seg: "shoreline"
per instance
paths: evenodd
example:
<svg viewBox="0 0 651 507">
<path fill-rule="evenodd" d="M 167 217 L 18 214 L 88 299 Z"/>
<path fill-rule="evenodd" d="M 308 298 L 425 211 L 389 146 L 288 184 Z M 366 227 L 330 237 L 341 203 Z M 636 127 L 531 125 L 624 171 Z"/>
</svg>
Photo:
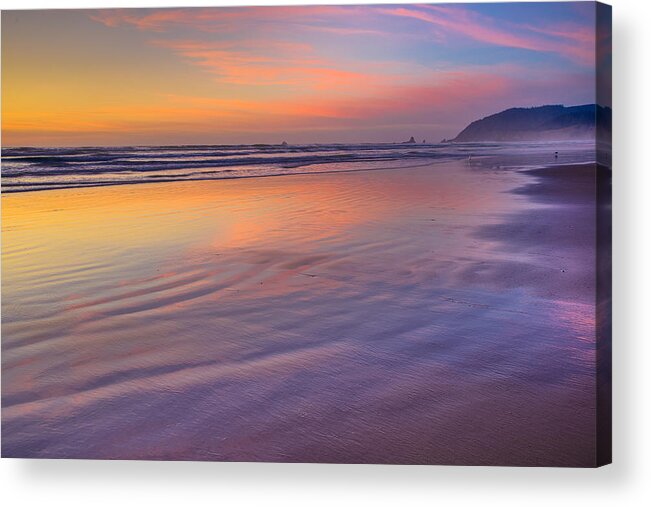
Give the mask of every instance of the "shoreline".
<svg viewBox="0 0 651 507">
<path fill-rule="evenodd" d="M 568 300 L 588 302 L 594 301 L 596 286 L 594 262 L 590 263 L 585 259 L 596 259 L 596 216 L 597 163 L 557 164 L 544 167 L 525 168 L 517 172 L 527 177 L 528 181 L 511 191 L 513 195 L 522 197 L 533 206 L 505 217 L 501 223 L 486 226 L 479 229 L 477 235 L 480 239 L 500 242 L 507 251 L 517 254 L 518 258 L 503 260 L 493 274 L 505 288 L 510 285 L 508 273 L 514 271 L 519 272 L 518 283 L 527 285 L 533 290 L 549 297 L 562 297 Z"/>
<path fill-rule="evenodd" d="M 19 194 L 31 192 L 37 192 L 65 190 L 73 190 L 117 186 L 140 185 L 164 183 L 175 183 L 205 181 L 215 181 L 262 178 L 289 176 L 302 176 L 309 175 L 349 173 L 393 170 L 411 169 L 430 166 L 436 164 L 443 164 L 466 159 L 462 157 L 457 158 L 433 159 L 427 163 L 407 166 L 370 168 L 341 170 L 332 170 L 311 172 L 307 171 L 301 172 L 243 176 L 172 179 L 157 179 L 153 181 L 133 181 L 101 183 L 75 186 L 65 186 L 45 188 L 32 188 L 25 190 L 3 190 L 0 185 L 0 195 L 7 194 Z M 597 162 L 585 162 L 577 164 L 566 164 L 534 166 L 526 166 L 509 169 L 523 174 L 532 173 L 539 169 L 552 169 L 556 167 L 581 166 L 595 165 Z M 473 160 L 483 160 L 492 158 L 492 155 L 476 156 Z"/>
<path fill-rule="evenodd" d="M 520 172 L 455 162 L 399 171 L 356 171 L 317 177 L 232 179 L 212 185 L 188 181 L 182 189 L 173 185 L 89 189 L 79 193 L 41 192 L 27 199 L 6 195 L 3 204 L 3 399 L 13 402 L 3 410 L 3 452 L 4 456 L 362 463 L 413 463 L 591 466 L 593 443 L 593 328 L 590 303 L 573 300 L 569 291 L 537 291 L 537 278 L 580 280 L 578 270 L 559 274 L 538 246 L 541 236 L 527 237 L 508 229 L 548 207 L 533 205 L 515 191 L 533 180 Z M 585 263 L 585 251 L 569 250 Z"/>
<path fill-rule="evenodd" d="M 163 183 L 175 183 L 205 181 L 217 181 L 247 179 L 266 178 L 288 176 L 299 176 L 325 174 L 343 174 L 360 172 L 383 171 L 391 171 L 403 169 L 411 169 L 430 166 L 434 164 L 451 162 L 456 159 L 433 160 L 426 163 L 409 166 L 369 168 L 341 170 L 316 171 L 312 172 L 306 171 L 302 172 L 256 175 L 249 175 L 229 177 L 222 177 L 171 179 L 157 179 L 153 181 L 134 181 L 102 183 L 76 186 L 64 186 L 51 188 L 20 190 L 2 190 L 1 194 L 15 194 L 31 192 L 41 192 L 51 190 L 69 190 L 117 186 L 154 184 Z"/>
<path fill-rule="evenodd" d="M 168 154 L 131 147 L 128 153 L 108 151 L 100 155 L 83 153 L 77 161 L 75 153 L 53 154 L 46 157 L 26 157 L 23 161 L 18 157 L 3 159 L 2 194 L 75 188 L 90 188 L 106 186 L 184 181 L 201 181 L 308 174 L 405 169 L 443 163 L 470 161 L 474 164 L 490 159 L 499 160 L 505 156 L 513 158 L 512 169 L 522 165 L 548 165 L 552 149 L 562 149 L 562 155 L 574 160 L 593 154 L 592 144 L 566 142 L 557 146 L 546 143 L 521 144 L 503 153 L 504 144 L 488 143 L 484 145 L 471 144 L 451 147 L 436 144 L 434 148 L 420 146 L 390 145 L 398 151 L 371 150 L 360 158 L 356 156 L 353 145 L 326 146 L 320 152 L 307 149 L 303 152 L 292 150 L 278 153 L 270 158 L 260 155 L 255 163 L 250 163 L 250 153 L 233 151 L 211 153 L 207 160 L 200 151 Z"/>
</svg>

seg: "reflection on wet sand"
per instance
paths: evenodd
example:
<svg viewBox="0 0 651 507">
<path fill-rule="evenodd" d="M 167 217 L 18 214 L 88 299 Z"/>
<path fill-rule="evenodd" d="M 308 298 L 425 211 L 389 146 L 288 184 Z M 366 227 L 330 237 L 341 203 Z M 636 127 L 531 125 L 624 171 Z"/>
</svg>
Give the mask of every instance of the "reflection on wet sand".
<svg viewBox="0 0 651 507">
<path fill-rule="evenodd" d="M 532 176 L 453 162 L 412 169 L 208 182 L 192 182 L 51 191 L 3 196 L 3 455 L 12 456 L 91 458 L 366 462 L 591 466 L 594 461 L 594 287 L 588 283 L 594 253 L 586 243 L 529 235 L 521 220 L 545 228 L 548 220 L 566 214 L 564 225 L 590 235 L 586 215 L 567 211 L 576 204 L 563 196 L 563 205 L 535 202 L 533 190 L 522 193 Z"/>
</svg>

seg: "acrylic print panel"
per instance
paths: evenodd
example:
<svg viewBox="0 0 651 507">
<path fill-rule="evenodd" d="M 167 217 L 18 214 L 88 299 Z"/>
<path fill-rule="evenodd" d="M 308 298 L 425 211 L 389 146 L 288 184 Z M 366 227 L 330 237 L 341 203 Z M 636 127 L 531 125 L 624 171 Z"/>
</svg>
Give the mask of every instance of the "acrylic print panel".
<svg viewBox="0 0 651 507">
<path fill-rule="evenodd" d="M 2 15 L 2 453 L 4 457 L 593 467 L 610 462 L 610 6 L 589 2 L 3 11 Z"/>
</svg>

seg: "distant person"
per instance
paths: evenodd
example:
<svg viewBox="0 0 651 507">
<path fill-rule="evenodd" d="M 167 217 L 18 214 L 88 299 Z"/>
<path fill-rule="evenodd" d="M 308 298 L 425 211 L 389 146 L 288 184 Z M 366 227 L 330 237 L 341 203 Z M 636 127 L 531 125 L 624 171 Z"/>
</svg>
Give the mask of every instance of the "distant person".
<svg viewBox="0 0 651 507">
<path fill-rule="evenodd" d="M 558 159 L 558 154 L 557 150 L 554 154 L 554 158 L 557 159 Z"/>
</svg>

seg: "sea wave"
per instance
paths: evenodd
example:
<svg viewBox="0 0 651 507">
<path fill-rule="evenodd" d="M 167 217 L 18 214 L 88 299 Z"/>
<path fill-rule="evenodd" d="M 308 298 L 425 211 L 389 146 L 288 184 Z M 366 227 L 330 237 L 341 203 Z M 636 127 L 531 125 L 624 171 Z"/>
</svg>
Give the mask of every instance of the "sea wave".
<svg viewBox="0 0 651 507">
<path fill-rule="evenodd" d="M 58 148 L 36 148 L 32 147 L 6 148 L 2 149 L 2 192 L 14 192 L 125 184 L 287 175 L 296 174 L 403 168 L 443 161 L 495 155 L 507 149 L 514 153 L 514 144 L 498 143 L 423 144 L 405 143 L 377 143 L 371 144 L 246 145 L 152 146 Z M 531 157 L 532 149 L 549 154 L 549 143 L 523 144 L 519 146 Z M 572 149 L 577 149 L 570 143 L 564 143 Z"/>
</svg>

